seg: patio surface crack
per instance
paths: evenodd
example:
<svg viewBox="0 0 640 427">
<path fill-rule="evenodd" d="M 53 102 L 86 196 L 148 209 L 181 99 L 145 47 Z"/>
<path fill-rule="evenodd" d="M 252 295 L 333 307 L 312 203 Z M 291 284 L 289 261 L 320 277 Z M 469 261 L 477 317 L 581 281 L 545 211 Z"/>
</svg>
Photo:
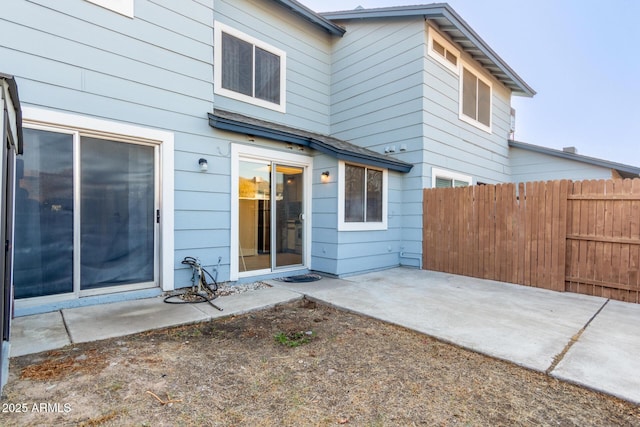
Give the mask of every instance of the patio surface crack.
<svg viewBox="0 0 640 427">
<path fill-rule="evenodd" d="M 64 315 L 63 310 L 60 310 L 60 314 L 62 319 L 63 325 L 67 334 L 68 338 L 70 343 L 74 343 L 74 342 L 71 335 L 66 319 Z"/>
<path fill-rule="evenodd" d="M 598 310 L 587 322 L 569 341 L 562 351 L 555 356 L 551 365 L 545 372 L 549 376 L 551 373 L 564 358 L 567 353 L 574 344 L 576 342 L 577 342 L 583 333 L 590 324 L 600 313 L 608 303 L 611 299 L 607 299 L 604 303 Z"/>
</svg>

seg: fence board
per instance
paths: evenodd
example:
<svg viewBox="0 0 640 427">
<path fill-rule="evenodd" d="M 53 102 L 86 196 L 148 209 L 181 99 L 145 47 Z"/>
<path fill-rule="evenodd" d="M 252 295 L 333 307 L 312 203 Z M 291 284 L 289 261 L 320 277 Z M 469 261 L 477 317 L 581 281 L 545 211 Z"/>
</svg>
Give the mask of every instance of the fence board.
<svg viewBox="0 0 640 427">
<path fill-rule="evenodd" d="M 425 189 L 424 194 L 423 268 L 562 291 L 568 291 L 640 303 L 640 179 L 620 180 L 571 182 L 567 180 L 513 184 L 490 185 L 445 189 Z"/>
</svg>

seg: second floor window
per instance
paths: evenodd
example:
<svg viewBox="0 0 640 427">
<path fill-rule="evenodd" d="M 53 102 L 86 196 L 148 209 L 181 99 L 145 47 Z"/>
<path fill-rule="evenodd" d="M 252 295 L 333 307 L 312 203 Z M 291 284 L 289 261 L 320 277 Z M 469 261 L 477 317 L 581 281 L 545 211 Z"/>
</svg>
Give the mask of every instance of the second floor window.
<svg viewBox="0 0 640 427">
<path fill-rule="evenodd" d="M 236 99 L 284 112 L 285 99 L 284 82 L 286 56 L 284 52 L 230 28 L 220 23 L 216 23 L 216 59 L 215 76 L 217 93 Z"/>
<path fill-rule="evenodd" d="M 487 81 L 466 67 L 462 67 L 461 108 L 461 118 L 491 133 L 491 86 Z"/>
</svg>

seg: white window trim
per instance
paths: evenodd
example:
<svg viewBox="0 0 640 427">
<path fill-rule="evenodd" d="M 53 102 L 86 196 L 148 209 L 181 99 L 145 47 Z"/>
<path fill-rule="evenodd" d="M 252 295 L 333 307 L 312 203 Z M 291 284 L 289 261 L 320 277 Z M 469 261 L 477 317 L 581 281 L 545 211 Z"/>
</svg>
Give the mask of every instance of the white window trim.
<svg viewBox="0 0 640 427">
<path fill-rule="evenodd" d="M 460 69 L 459 88 L 459 119 L 471 125 L 488 133 L 492 133 L 493 115 L 493 83 L 488 79 L 475 67 L 464 61 L 461 61 Z M 463 113 L 463 85 L 464 75 L 463 70 L 465 68 L 473 74 L 477 78 L 489 86 L 490 94 L 489 113 L 490 123 L 489 127 L 480 122 L 468 116 Z"/>
<path fill-rule="evenodd" d="M 448 41 L 436 31 L 433 27 L 428 25 L 428 55 L 457 75 L 460 75 L 460 66 L 461 62 L 460 51 L 457 49 Z M 453 64 L 433 49 L 433 42 L 434 40 L 443 46 L 447 50 L 451 52 L 457 59 L 457 65 Z"/>
<path fill-rule="evenodd" d="M 473 185 L 473 180 L 472 176 L 466 175 L 451 171 L 437 168 L 432 168 L 432 188 L 436 188 L 436 177 L 447 179 L 451 179 L 451 180 L 467 182 L 469 186 Z"/>
<path fill-rule="evenodd" d="M 134 16 L 134 0 L 85 0 L 89 2 L 123 15 L 133 19 Z"/>
<path fill-rule="evenodd" d="M 159 280 L 162 291 L 170 291 L 174 289 L 174 133 L 161 130 L 148 128 L 117 122 L 31 107 L 22 106 L 23 121 L 36 125 L 55 127 L 71 128 L 79 131 L 98 132 L 126 137 L 157 141 L 159 146 L 160 168 L 160 186 L 159 203 L 161 214 L 159 233 Z"/>
<path fill-rule="evenodd" d="M 371 167 L 366 165 L 348 162 L 351 165 L 378 170 L 383 172 L 382 210 L 382 222 L 346 222 L 344 218 L 345 214 L 345 161 L 339 161 L 338 168 L 338 231 L 375 231 L 388 229 L 388 170 L 384 168 Z"/>
<path fill-rule="evenodd" d="M 230 281 L 236 281 L 240 278 L 256 276 L 272 273 L 276 270 L 260 270 L 240 273 L 238 256 L 239 250 L 239 164 L 240 160 L 254 160 L 260 162 L 281 162 L 288 165 L 304 168 L 304 187 L 303 192 L 304 196 L 304 245 L 303 252 L 304 256 L 303 267 L 295 266 L 290 270 L 299 270 L 303 268 L 311 269 L 312 211 L 312 182 L 313 158 L 292 153 L 273 150 L 246 145 L 232 143 L 231 148 L 231 232 L 229 257 L 230 261 Z M 284 268 L 276 271 L 288 271 Z"/>
<path fill-rule="evenodd" d="M 219 95 L 283 113 L 286 113 L 286 73 L 287 67 L 286 52 L 235 29 L 218 21 L 214 21 L 214 92 Z M 217 65 L 222 63 L 222 34 L 223 32 L 256 46 L 280 57 L 280 104 L 277 104 L 230 90 L 222 87 L 222 67 Z"/>
</svg>

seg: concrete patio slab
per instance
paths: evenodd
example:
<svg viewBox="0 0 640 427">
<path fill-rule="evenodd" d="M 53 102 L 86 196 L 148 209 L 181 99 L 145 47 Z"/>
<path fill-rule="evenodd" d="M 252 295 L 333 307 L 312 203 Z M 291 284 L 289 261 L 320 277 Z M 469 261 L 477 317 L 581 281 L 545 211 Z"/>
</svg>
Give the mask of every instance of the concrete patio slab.
<svg viewBox="0 0 640 427">
<path fill-rule="evenodd" d="M 469 349 L 540 371 L 548 371 L 555 359 L 584 327 L 583 332 L 552 372 L 555 377 L 589 387 L 640 404 L 640 345 L 640 305 L 611 301 L 602 298 L 556 292 L 492 281 L 408 268 L 397 268 L 342 279 L 326 278 L 316 282 L 294 283 L 267 281 L 274 287 L 222 297 L 213 301 L 225 311 L 219 311 L 207 304 L 165 304 L 162 297 L 69 309 L 63 311 L 16 318 L 12 322 L 11 357 L 59 348 L 74 342 L 85 342 L 128 335 L 149 330 L 192 323 L 259 310 L 307 296 L 321 302 L 415 330 Z"/>
<path fill-rule="evenodd" d="M 640 305 L 614 301 L 609 301 L 604 308 L 585 330 L 578 341 L 574 344 L 551 374 L 557 378 L 576 383 L 640 404 Z"/>
<path fill-rule="evenodd" d="M 71 343 L 66 330 L 62 316 L 60 312 L 51 312 L 35 316 L 19 317 L 12 320 L 11 327 L 11 338 L 10 357 L 14 357 L 51 350 L 63 347 Z"/>
<path fill-rule="evenodd" d="M 254 291 L 230 295 L 212 301 L 215 305 L 223 309 L 223 311 L 218 310 L 207 303 L 196 304 L 193 306 L 210 318 L 217 318 L 243 314 L 252 311 L 262 310 L 277 305 L 297 300 L 302 298 L 302 294 L 285 289 L 272 287 L 260 289 Z"/>
<path fill-rule="evenodd" d="M 198 322 L 207 320 L 211 317 L 194 307 L 195 304 L 165 304 L 162 297 L 139 300 L 70 309 L 64 309 L 62 312 L 66 322 L 71 339 L 73 343 L 94 341 L 127 335 L 160 328 Z"/>
<path fill-rule="evenodd" d="M 405 268 L 397 268 L 343 279 L 324 279 L 320 282 L 290 284 L 281 282 L 274 282 L 274 286 L 280 286 L 297 291 L 324 302 L 388 322 L 400 325 L 484 354 L 511 361 L 522 366 L 543 372 L 550 367 L 555 356 L 561 352 L 574 335 L 585 325 L 604 303 L 606 299 L 554 292 L 539 289 L 442 273 Z"/>
</svg>

